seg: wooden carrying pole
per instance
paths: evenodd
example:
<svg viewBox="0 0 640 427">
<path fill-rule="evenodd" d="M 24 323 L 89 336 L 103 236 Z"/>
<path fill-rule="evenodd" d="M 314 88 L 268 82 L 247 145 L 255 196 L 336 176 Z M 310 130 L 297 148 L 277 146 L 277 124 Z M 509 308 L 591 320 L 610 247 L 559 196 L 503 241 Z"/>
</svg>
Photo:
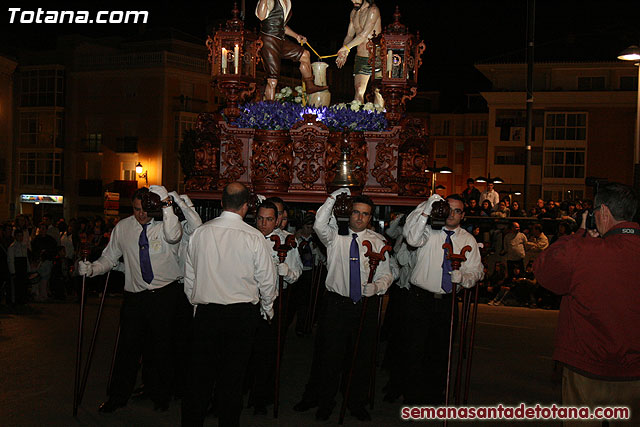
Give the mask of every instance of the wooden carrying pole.
<svg viewBox="0 0 640 427">
<path fill-rule="evenodd" d="M 357 360 L 358 349 L 364 323 L 365 316 L 367 308 L 368 297 L 363 297 L 363 301 L 358 330 L 356 338 L 350 367 L 349 371 L 339 418 L 339 425 L 343 424 L 350 392 L 353 373 Z M 385 242 L 385 245 L 381 248 L 380 252 L 374 252 L 370 241 L 366 240 L 362 243 L 367 249 L 365 255 L 369 260 L 369 274 L 367 283 L 372 283 L 378 266 L 380 262 L 385 260 L 385 253 L 391 251 L 392 247 Z M 377 348 L 377 343 L 375 345 Z"/>
<path fill-rule="evenodd" d="M 282 296 L 284 280 L 284 276 L 279 276 L 278 314 L 277 331 L 277 343 L 276 366 L 274 390 L 274 418 L 278 418 L 279 404 L 279 388 L 280 382 L 281 360 L 282 326 L 284 321 L 286 323 L 286 316 L 283 321 L 283 299 Z M 296 247 L 297 246 L 294 235 L 288 235 L 285 240 L 285 244 L 281 244 L 280 237 L 276 235 L 272 235 L 270 238 L 274 243 L 273 249 L 277 252 L 280 264 L 281 263 L 285 262 L 288 251 Z"/>
</svg>

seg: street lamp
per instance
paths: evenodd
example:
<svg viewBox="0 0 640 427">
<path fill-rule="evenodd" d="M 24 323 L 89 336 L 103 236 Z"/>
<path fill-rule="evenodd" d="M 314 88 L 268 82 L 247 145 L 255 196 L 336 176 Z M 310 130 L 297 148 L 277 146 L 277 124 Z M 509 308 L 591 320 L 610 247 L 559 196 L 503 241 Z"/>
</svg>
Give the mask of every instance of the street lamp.
<svg viewBox="0 0 640 427">
<path fill-rule="evenodd" d="M 143 167 L 141 163 L 139 162 L 138 162 L 135 167 L 136 174 L 137 174 L 139 178 L 143 178 L 144 176 L 145 181 L 145 185 L 148 187 L 147 171 L 145 170 L 143 174 Z"/>
<path fill-rule="evenodd" d="M 453 173 L 452 169 L 446 166 L 438 168 L 435 161 L 434 162 L 432 167 L 426 167 L 428 168 L 424 171 L 432 173 L 432 194 L 435 194 L 436 186 L 436 179 L 437 173 L 448 174 L 449 174 Z"/>
<path fill-rule="evenodd" d="M 638 76 L 637 99 L 637 105 L 636 118 L 635 133 L 634 156 L 634 187 L 640 187 L 640 47 L 633 44 L 619 54 L 618 59 L 626 61 L 634 61 L 636 66 L 638 66 Z"/>
<path fill-rule="evenodd" d="M 500 184 L 504 182 L 500 177 L 496 177 L 492 179 L 490 174 L 489 172 L 488 177 L 480 176 L 476 178 L 476 182 L 486 183 L 489 182 L 496 184 Z"/>
</svg>

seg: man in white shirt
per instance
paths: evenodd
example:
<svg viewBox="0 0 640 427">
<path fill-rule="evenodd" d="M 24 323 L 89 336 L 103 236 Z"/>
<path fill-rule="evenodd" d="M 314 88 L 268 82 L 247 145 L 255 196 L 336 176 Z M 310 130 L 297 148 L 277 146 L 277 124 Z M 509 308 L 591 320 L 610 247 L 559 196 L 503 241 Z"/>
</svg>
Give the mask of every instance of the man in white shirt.
<svg viewBox="0 0 640 427">
<path fill-rule="evenodd" d="M 349 189 L 343 188 L 334 192 L 318 210 L 314 228 L 320 240 L 327 248 L 328 273 L 325 284 L 327 291 L 320 307 L 319 323 L 315 347 L 311 374 L 302 400 L 293 408 L 297 411 L 304 411 L 317 406 L 316 419 L 327 420 L 331 415 L 345 360 L 350 360 L 359 326 L 364 297 L 376 297 L 368 303 L 358 350 L 357 361 L 353 374 L 348 406 L 352 415 L 362 421 L 372 419 L 365 408 L 371 369 L 371 356 L 375 342 L 379 296 L 386 292 L 393 279 L 390 269 L 388 256 L 379 264 L 372 283 L 368 283 L 369 267 L 364 241 L 370 241 L 374 252 L 379 252 L 385 244 L 383 237 L 368 228 L 374 209 L 373 202 L 366 196 L 353 197 L 353 206 L 349 221 L 349 235 L 339 235 L 337 223 L 332 213 L 336 197 L 342 193 L 350 194 Z"/>
<path fill-rule="evenodd" d="M 277 322 L 268 323 L 261 320 L 256 337 L 252 357 L 252 366 L 255 370 L 255 379 L 249 401 L 254 405 L 254 415 L 260 414 L 266 415 L 266 404 L 273 400 L 275 366 L 277 351 Z M 283 276 L 283 292 L 275 302 L 275 318 L 279 317 L 276 310 L 280 307 L 280 298 L 282 299 L 283 309 L 281 329 L 282 338 L 286 336 L 286 332 L 289 324 L 285 316 L 291 309 L 285 305 L 290 304 L 289 287 L 298 280 L 302 272 L 302 264 L 298 252 L 295 248 L 288 251 L 285 261 L 280 263 L 277 251 L 272 249 L 271 254 L 273 262 L 279 276 Z M 285 231 L 276 227 L 278 215 L 278 209 L 274 203 L 265 200 L 258 208 L 256 214 L 256 225 L 258 229 L 265 237 L 269 245 L 273 247 L 274 242 L 270 239 L 272 235 L 278 236 L 281 244 L 285 244 L 286 236 Z"/>
<path fill-rule="evenodd" d="M 271 255 L 272 247 L 261 232 L 242 221 L 248 210 L 249 192 L 243 184 L 235 182 L 226 186 L 222 195 L 223 212 L 220 216 L 200 226 L 191 237 L 187 252 L 185 276 L 185 291 L 191 303 L 197 306 L 193 323 L 193 343 L 188 390 L 182 402 L 182 425 L 202 425 L 209 405 L 214 383 L 219 392 L 219 425 L 238 425 L 242 406 L 242 394 L 243 380 L 261 313 L 266 320 L 273 317 L 273 302 L 277 295 L 276 270 Z"/>
<path fill-rule="evenodd" d="M 491 203 L 491 207 L 495 210 L 498 206 L 500 199 L 499 194 L 494 188 L 494 183 L 488 180 L 487 185 L 487 189 L 481 193 L 480 198 L 480 204 L 485 200 L 489 200 Z"/>
<path fill-rule="evenodd" d="M 451 195 L 447 198 L 450 208 L 450 213 L 443 228 L 438 231 L 426 223 L 435 201 L 442 200 L 440 196 L 434 195 L 422 203 L 408 216 L 403 232 L 408 244 L 418 248 L 416 255 L 417 261 L 411 276 L 411 288 L 406 308 L 405 327 L 406 359 L 404 363 L 406 371 L 404 397 L 404 404 L 432 404 L 438 406 L 444 403 L 445 399 L 446 374 L 452 303 L 451 299 L 453 286 L 473 287 L 483 276 L 483 267 L 477 243 L 472 235 L 460 227 L 464 214 L 464 202 L 460 195 Z M 459 270 L 452 270 L 450 262 L 445 257 L 444 243 L 452 244 L 454 253 L 459 253 L 467 245 L 471 247 L 471 251 L 466 253 L 467 260 L 463 262 Z"/>
<path fill-rule="evenodd" d="M 100 258 L 94 262 L 83 261 L 79 262 L 79 274 L 91 277 L 103 274 L 116 267 L 120 257 L 124 257 L 125 286 L 121 312 L 120 335 L 108 400 L 99 407 L 100 412 L 112 412 L 126 404 L 135 385 L 140 358 L 144 349 L 145 377 L 145 389 L 154 402 L 154 409 L 161 412 L 168 410 L 171 394 L 173 374 L 171 338 L 172 324 L 178 298 L 181 291 L 178 280 L 181 275 L 177 257 L 182 228 L 170 204 L 167 190 L 161 186 L 152 185 L 150 189 L 140 188 L 133 194 L 132 201 L 134 214 L 118 222 L 112 233 L 109 241 Z M 142 200 L 149 191 L 158 195 L 163 202 L 162 221 L 156 221 L 142 209 Z"/>
</svg>

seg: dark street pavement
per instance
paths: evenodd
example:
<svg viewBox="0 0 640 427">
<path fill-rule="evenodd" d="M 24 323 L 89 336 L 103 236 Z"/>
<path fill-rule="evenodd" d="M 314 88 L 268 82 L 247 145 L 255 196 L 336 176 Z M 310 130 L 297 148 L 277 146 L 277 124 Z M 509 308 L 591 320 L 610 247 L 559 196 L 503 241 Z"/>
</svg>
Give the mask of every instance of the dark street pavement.
<svg viewBox="0 0 640 427">
<path fill-rule="evenodd" d="M 162 414 L 154 412 L 150 401 L 129 401 L 128 406 L 110 414 L 98 414 L 97 407 L 105 398 L 108 375 L 116 332 L 120 298 L 114 297 L 107 302 L 85 395 L 76 418 L 72 416 L 75 349 L 79 305 L 70 303 L 33 304 L 34 314 L 7 314 L 7 310 L 0 310 L 0 426 L 74 426 L 79 425 L 102 426 L 178 426 L 180 418 L 179 400 L 172 402 L 169 412 Z M 543 404 L 560 403 L 560 383 L 554 382 L 552 354 L 557 311 L 511 307 L 493 307 L 480 304 L 469 403 L 474 404 Z M 280 416 L 277 421 L 271 416 L 252 416 L 252 410 L 243 410 L 242 426 L 274 426 L 337 425 L 339 407 L 335 409 L 330 420 L 325 423 L 316 422 L 313 410 L 301 414 L 293 411 L 292 407 L 301 397 L 311 361 L 313 338 L 289 334 L 283 364 Z M 400 403 L 392 404 L 383 402 L 381 389 L 387 381 L 387 372 L 378 372 L 375 410 L 371 411 L 373 422 L 362 423 L 347 415 L 344 425 L 394 426 L 407 425 L 399 418 Z M 87 308 L 85 330 L 85 359 L 99 300 L 92 297 Z M 449 425 L 560 425 L 560 423 L 487 421 L 482 423 L 458 422 Z M 217 425 L 217 418 L 208 418 L 206 425 Z M 433 426 L 442 423 L 428 422 Z"/>
</svg>

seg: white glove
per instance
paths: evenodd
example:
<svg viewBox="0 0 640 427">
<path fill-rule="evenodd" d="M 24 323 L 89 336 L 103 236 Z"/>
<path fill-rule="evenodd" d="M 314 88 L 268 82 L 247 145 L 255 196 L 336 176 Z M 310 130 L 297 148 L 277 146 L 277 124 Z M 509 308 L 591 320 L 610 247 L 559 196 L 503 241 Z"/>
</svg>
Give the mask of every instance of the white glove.
<svg viewBox="0 0 640 427">
<path fill-rule="evenodd" d="M 93 272 L 92 266 L 91 262 L 87 261 L 79 261 L 78 266 L 78 273 L 82 276 L 86 276 L 91 277 Z"/>
<path fill-rule="evenodd" d="M 186 195 L 180 195 L 180 197 L 188 207 L 193 207 L 194 205 L 192 201 L 189 197 L 189 196 L 185 194 Z"/>
<path fill-rule="evenodd" d="M 266 197 L 264 195 L 258 194 L 257 193 L 256 197 L 258 201 L 258 204 L 262 204 L 266 199 Z"/>
<path fill-rule="evenodd" d="M 260 313 L 263 319 L 267 321 L 269 321 L 273 318 L 274 314 L 274 312 L 273 308 L 268 308 L 270 309 L 266 310 L 261 305 L 260 309 Z"/>
<path fill-rule="evenodd" d="M 365 284 L 362 290 L 362 296 L 366 297 L 370 297 L 375 295 L 377 291 L 377 286 L 373 283 L 369 283 Z"/>
<path fill-rule="evenodd" d="M 177 192 L 173 191 L 169 193 L 169 196 L 171 196 L 174 202 L 181 208 L 185 208 L 187 207 L 186 205 Z"/>
<path fill-rule="evenodd" d="M 289 268 L 287 264 L 283 262 L 278 265 L 278 272 L 279 276 L 287 277 L 285 276 L 287 276 L 289 272 Z"/>
<path fill-rule="evenodd" d="M 425 215 L 429 216 L 431 212 L 432 208 L 432 206 L 435 202 L 440 200 L 444 200 L 440 195 L 436 194 L 433 194 L 428 200 L 423 212 L 424 212 Z"/>
<path fill-rule="evenodd" d="M 450 274 L 451 274 L 451 279 L 452 283 L 454 283 L 458 284 L 462 282 L 462 273 L 459 271 L 461 270 L 452 270 Z"/>
<path fill-rule="evenodd" d="M 336 198 L 341 194 L 343 194 L 343 193 L 349 196 L 351 195 L 350 189 L 348 188 L 340 188 L 338 189 L 332 193 L 331 192 L 331 197 L 335 199 Z"/>
<path fill-rule="evenodd" d="M 168 198 L 169 195 L 165 187 L 160 185 L 151 185 L 149 188 L 150 191 L 160 196 L 160 199 L 163 201 Z"/>
</svg>

